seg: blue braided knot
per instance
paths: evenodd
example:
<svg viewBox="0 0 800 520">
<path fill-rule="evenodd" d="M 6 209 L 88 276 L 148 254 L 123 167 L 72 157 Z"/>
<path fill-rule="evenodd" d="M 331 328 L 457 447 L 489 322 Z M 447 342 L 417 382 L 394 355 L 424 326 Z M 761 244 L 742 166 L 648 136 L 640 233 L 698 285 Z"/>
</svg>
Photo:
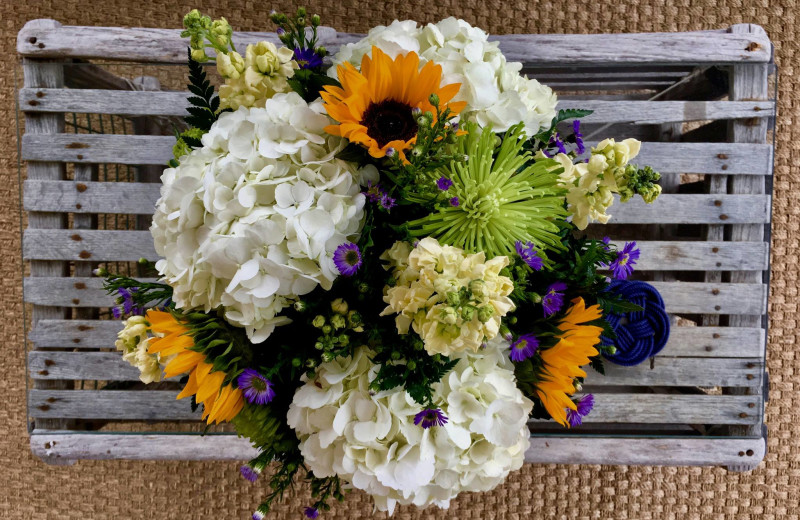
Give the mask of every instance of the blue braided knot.
<svg viewBox="0 0 800 520">
<path fill-rule="evenodd" d="M 617 350 L 614 355 L 604 354 L 605 358 L 614 363 L 625 366 L 631 366 L 639 364 L 660 352 L 668 341 L 670 330 L 670 323 L 661 294 L 650 284 L 640 281 L 615 280 L 610 283 L 607 290 L 625 300 L 642 307 L 641 311 L 618 314 L 609 314 L 604 317 L 617 336 L 616 340 L 602 337 L 603 345 L 615 345 Z"/>
</svg>

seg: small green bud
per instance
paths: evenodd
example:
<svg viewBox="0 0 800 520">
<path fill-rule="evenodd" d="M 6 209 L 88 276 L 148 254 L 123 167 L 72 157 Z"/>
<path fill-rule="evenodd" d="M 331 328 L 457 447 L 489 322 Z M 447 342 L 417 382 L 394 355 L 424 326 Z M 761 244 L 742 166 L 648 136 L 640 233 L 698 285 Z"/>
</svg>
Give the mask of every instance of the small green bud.
<svg viewBox="0 0 800 520">
<path fill-rule="evenodd" d="M 361 314 L 356 311 L 350 311 L 347 316 L 348 324 L 351 328 L 355 328 L 359 327 L 363 325 L 363 320 Z"/>
<path fill-rule="evenodd" d="M 324 334 L 330 334 L 332 330 L 332 329 L 331 325 L 330 325 L 327 324 L 323 325 L 321 329 Z"/>
<path fill-rule="evenodd" d="M 429 97 L 429 102 L 435 107 L 439 105 L 440 100 L 439 96 L 435 93 L 432 93 Z"/>
<path fill-rule="evenodd" d="M 446 293 L 446 298 L 448 305 L 452 305 L 450 306 L 456 307 L 460 306 L 461 302 L 460 296 L 459 296 L 458 292 L 453 291 Z"/>
<path fill-rule="evenodd" d="M 343 334 L 338 337 L 339 344 L 343 346 L 347 346 L 350 342 L 349 336 L 345 334 Z"/>
<path fill-rule="evenodd" d="M 583 387 L 581 383 L 577 381 L 576 381 L 574 385 L 575 391 L 578 392 L 582 391 Z"/>
<path fill-rule="evenodd" d="M 463 320 L 467 322 L 471 322 L 473 318 L 475 313 L 475 307 L 471 306 L 466 306 L 461 309 L 461 315 Z"/>
<path fill-rule="evenodd" d="M 407 364 L 407 368 L 412 371 L 415 370 L 417 365 L 415 361 L 413 360 L 409 360 Z"/>
<path fill-rule="evenodd" d="M 303 16 L 296 18 L 296 21 L 299 26 L 305 26 L 305 17 Z"/>
<path fill-rule="evenodd" d="M 346 325 L 346 320 L 344 316 L 340 314 L 335 314 L 331 319 L 331 325 L 332 325 L 334 329 L 341 329 L 345 327 Z"/>
<path fill-rule="evenodd" d="M 321 19 L 319 15 L 315 14 L 314 14 L 311 19 L 311 23 L 313 27 L 316 27 L 320 25 L 321 23 Z"/>
<path fill-rule="evenodd" d="M 325 362 L 330 362 L 334 360 L 336 356 L 331 352 L 323 352 L 322 356 L 322 360 Z"/>
<path fill-rule="evenodd" d="M 420 340 L 418 340 L 414 342 L 413 346 L 415 350 L 420 351 L 424 349 L 424 342 Z"/>
<path fill-rule="evenodd" d="M 310 368 L 314 368 L 317 366 L 317 362 L 315 359 L 311 358 L 310 358 L 305 362 L 306 367 Z"/>
<path fill-rule="evenodd" d="M 515 316 L 510 316 L 507 320 L 508 323 L 512 325 L 513 325 L 517 324 L 518 320 L 519 319 Z"/>
<path fill-rule="evenodd" d="M 312 324 L 315 328 L 322 328 L 325 324 L 326 321 L 324 316 L 320 315 L 318 315 L 313 319 Z"/>
<path fill-rule="evenodd" d="M 204 49 L 193 49 L 191 52 L 191 57 L 193 61 L 200 62 L 204 62 L 209 60 L 209 58 L 206 54 Z"/>
<path fill-rule="evenodd" d="M 424 150 L 422 146 L 414 146 L 412 150 L 412 155 L 416 156 L 417 157 L 421 156 L 424 152 Z"/>
<path fill-rule="evenodd" d="M 358 291 L 363 294 L 365 294 L 370 291 L 370 287 L 368 284 L 361 282 L 358 286 Z"/>
<path fill-rule="evenodd" d="M 298 7 L 296 14 L 298 18 L 301 17 L 305 17 L 307 13 L 306 9 L 303 7 Z"/>
<path fill-rule="evenodd" d="M 293 358 L 291 362 L 292 366 L 296 368 L 299 368 L 302 364 L 302 359 L 298 358 Z"/>
<path fill-rule="evenodd" d="M 495 312 L 494 307 L 490 305 L 484 305 L 478 309 L 478 318 L 482 323 L 486 323 L 491 319 Z"/>
<path fill-rule="evenodd" d="M 315 344 L 315 348 L 318 350 L 322 350 L 324 349 L 324 345 L 322 342 L 318 341 Z"/>
<path fill-rule="evenodd" d="M 441 310 L 441 322 L 448 325 L 455 325 L 458 320 L 458 315 L 455 309 L 451 307 L 446 307 Z"/>
<path fill-rule="evenodd" d="M 286 468 L 287 472 L 292 473 L 297 470 L 297 465 L 294 463 L 290 463 L 286 465 Z"/>
<path fill-rule="evenodd" d="M 336 313 L 343 315 L 347 314 L 348 310 L 349 310 L 348 305 L 342 298 L 336 298 L 331 304 L 331 309 Z"/>
<path fill-rule="evenodd" d="M 532 302 L 536 304 L 541 303 L 542 299 L 542 296 L 537 293 L 536 293 L 530 292 L 532 293 L 528 293 L 530 297 Z"/>
<path fill-rule="evenodd" d="M 100 277 L 104 277 L 108 276 L 108 271 L 103 267 L 97 267 L 93 272 L 94 275 Z"/>
<path fill-rule="evenodd" d="M 481 279 L 476 279 L 469 282 L 469 290 L 475 297 L 480 298 L 486 295 L 486 283 Z"/>
<path fill-rule="evenodd" d="M 398 351 L 393 351 L 391 354 L 391 359 L 397 361 L 395 360 L 399 360 L 402 358 L 402 354 Z"/>
<path fill-rule="evenodd" d="M 616 347 L 612 345 L 607 348 L 607 352 L 609 355 L 613 355 L 617 353 L 617 351 Z"/>
<path fill-rule="evenodd" d="M 299 300 L 294 303 L 294 309 L 298 312 L 303 312 L 307 309 L 307 305 L 303 300 Z"/>
<path fill-rule="evenodd" d="M 327 56 L 328 52 L 325 46 L 318 46 L 315 50 L 316 54 L 317 54 L 322 57 L 323 57 Z"/>
</svg>

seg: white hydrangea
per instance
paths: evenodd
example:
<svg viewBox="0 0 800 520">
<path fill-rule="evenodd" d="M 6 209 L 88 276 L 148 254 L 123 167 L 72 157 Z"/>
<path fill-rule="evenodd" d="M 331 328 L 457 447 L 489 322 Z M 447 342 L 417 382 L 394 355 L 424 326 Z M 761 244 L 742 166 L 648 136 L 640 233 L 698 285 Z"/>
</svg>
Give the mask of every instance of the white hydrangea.
<svg viewBox="0 0 800 520">
<path fill-rule="evenodd" d="M 422 408 L 401 388 L 375 393 L 368 389 L 378 370 L 368 359 L 373 353 L 365 347 L 357 349 L 352 358 L 341 358 L 320 366 L 313 381 L 303 376 L 304 385 L 297 390 L 288 413 L 288 423 L 297 432 L 304 461 L 317 477 L 338 475 L 358 488 L 372 495 L 378 510 L 393 512 L 396 504 L 412 504 L 422 507 L 432 504 L 447 508 L 451 499 L 463 491 L 488 491 L 502 482 L 510 472 L 520 468 L 529 445 L 529 431 L 526 425 L 533 404 L 517 388 L 512 364 L 508 356 L 509 343 L 497 338 L 480 351 L 457 354 L 458 364 L 434 389 L 434 402 L 449 419 L 447 424 L 426 429 L 414 424 L 414 417 Z"/>
<path fill-rule="evenodd" d="M 245 328 L 250 339 L 256 343 L 265 340 L 276 326 L 288 321 L 278 313 L 293 300 L 319 286 L 328 289 L 338 274 L 331 256 L 338 245 L 356 238 L 362 224 L 364 197 L 358 183 L 361 174 L 349 163 L 333 157 L 346 143 L 340 138 L 326 134 L 322 129 L 330 123 L 320 101 L 309 104 L 294 92 L 274 95 L 262 108 L 240 108 L 234 112 L 224 113 L 202 139 L 203 147 L 181 158 L 179 167 L 163 171 L 162 188 L 151 229 L 157 252 L 164 258 L 157 263 L 158 271 L 174 289 L 174 301 L 179 308 L 200 308 L 206 311 L 222 306 L 227 321 Z"/>
<path fill-rule="evenodd" d="M 555 114 L 556 96 L 550 88 L 520 74 L 522 64 L 515 62 L 509 63 L 499 49 L 497 42 L 489 42 L 487 33 L 462 20 L 451 17 L 437 23 L 419 27 L 415 21 L 395 21 L 388 26 L 379 26 L 370 30 L 366 37 L 358 42 L 344 45 L 333 58 L 334 65 L 327 73 L 336 78 L 336 65 L 347 61 L 358 67 L 363 56 L 370 53 L 374 45 L 392 57 L 410 52 L 419 53 L 421 65 L 431 60 L 443 67 L 442 84 L 461 83 L 461 89 L 453 101 L 466 101 L 467 105 L 461 113 L 461 120 L 473 120 L 483 127 L 491 124 L 495 132 L 503 132 L 519 122 L 524 122 L 526 133 L 531 135 L 549 126 Z"/>
</svg>

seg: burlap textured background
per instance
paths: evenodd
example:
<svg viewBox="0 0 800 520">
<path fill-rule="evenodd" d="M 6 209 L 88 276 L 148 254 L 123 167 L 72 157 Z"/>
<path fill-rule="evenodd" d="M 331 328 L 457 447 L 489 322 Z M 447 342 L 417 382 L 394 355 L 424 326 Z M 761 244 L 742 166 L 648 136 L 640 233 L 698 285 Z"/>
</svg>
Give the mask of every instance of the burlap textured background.
<svg viewBox="0 0 800 520">
<path fill-rule="evenodd" d="M 794 166 L 800 154 L 800 106 L 800 81 L 795 72 L 800 56 L 800 33 L 795 0 L 713 0 L 668 2 L 661 0 L 630 2 L 586 0 L 561 2 L 477 0 L 421 1 L 336 0 L 307 2 L 310 11 L 322 14 L 324 23 L 343 31 L 362 32 L 377 24 L 410 17 L 426 23 L 454 14 L 495 33 L 581 33 L 696 30 L 718 28 L 745 22 L 762 24 L 775 44 L 781 74 L 775 189 L 769 368 L 773 387 L 766 417 L 770 427 L 769 454 L 760 469 L 748 474 L 734 474 L 721 469 L 584 466 L 527 466 L 492 493 L 466 495 L 453 502 L 449 511 L 400 508 L 394 518 L 523 519 L 552 518 L 677 519 L 720 518 L 742 520 L 800 518 L 800 441 L 793 438 L 800 420 L 793 379 L 800 370 L 800 354 L 794 350 L 800 331 L 797 322 L 798 267 L 800 230 L 795 217 L 800 211 L 794 201 L 800 178 Z M 71 467 L 49 467 L 30 455 L 26 430 L 24 362 L 21 321 L 22 310 L 16 140 L 13 71 L 18 59 L 15 52 L 16 32 L 31 18 L 54 18 L 67 25 L 179 27 L 182 14 L 194 6 L 214 16 L 225 16 L 238 30 L 264 30 L 270 27 L 267 14 L 274 8 L 285 11 L 295 7 L 289 2 L 259 2 L 251 0 L 199 0 L 193 3 L 158 0 L 1 0 L 0 5 L 0 44 L 4 57 L 0 65 L 0 249 L 4 257 L 0 265 L 0 292 L 3 296 L 3 318 L 0 322 L 3 354 L 0 361 L 0 517 L 6 519 L 58 518 L 63 519 L 108 519 L 171 518 L 230 519 L 248 518 L 263 494 L 263 485 L 252 485 L 240 478 L 235 463 L 80 462 Z M 372 506 L 364 495 L 355 492 L 327 518 L 370 518 Z M 302 486 L 275 509 L 271 519 L 299 518 L 310 497 Z"/>
</svg>

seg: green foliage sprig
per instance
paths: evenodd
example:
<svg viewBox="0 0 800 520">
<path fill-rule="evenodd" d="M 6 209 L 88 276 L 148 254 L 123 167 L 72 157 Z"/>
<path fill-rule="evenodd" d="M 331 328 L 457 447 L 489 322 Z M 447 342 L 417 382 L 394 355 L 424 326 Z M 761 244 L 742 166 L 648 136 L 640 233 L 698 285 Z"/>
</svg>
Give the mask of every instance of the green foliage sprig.
<svg viewBox="0 0 800 520">
<path fill-rule="evenodd" d="M 189 69 L 189 78 L 188 89 L 194 95 L 188 98 L 190 105 L 187 110 L 190 114 L 183 119 L 190 126 L 207 132 L 218 118 L 218 112 L 220 104 L 220 99 L 215 93 L 214 88 L 211 84 L 201 63 L 192 59 L 190 50 L 188 63 Z M 191 137 L 184 137 L 186 144 L 192 147 L 198 147 L 202 146 L 199 139 Z"/>
</svg>

